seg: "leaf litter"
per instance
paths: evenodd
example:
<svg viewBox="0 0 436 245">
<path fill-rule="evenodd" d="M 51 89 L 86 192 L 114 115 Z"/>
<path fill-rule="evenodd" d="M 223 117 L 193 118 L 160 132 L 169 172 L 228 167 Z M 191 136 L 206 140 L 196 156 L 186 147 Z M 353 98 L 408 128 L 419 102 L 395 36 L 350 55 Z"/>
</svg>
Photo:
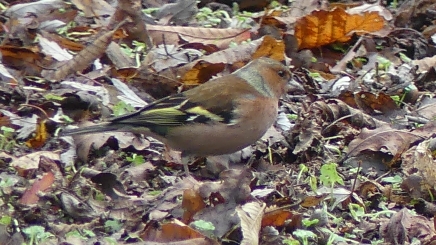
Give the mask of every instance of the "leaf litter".
<svg viewBox="0 0 436 245">
<path fill-rule="evenodd" d="M 357 244 L 433 244 L 435 240 L 435 138 L 435 16 L 430 13 L 436 6 L 433 1 L 392 1 L 388 4 L 360 4 L 311 1 L 275 2 L 268 5 L 254 1 L 239 1 L 239 5 L 226 6 L 224 1 L 206 1 L 146 2 L 121 0 L 116 4 L 98 1 L 43 1 L 6 5 L 2 22 L 2 59 L 0 93 L 0 239 L 8 244 Z M 303 94 L 289 94 L 281 101 L 279 121 L 261 140 L 240 152 L 227 156 L 198 159 L 189 166 L 194 176 L 183 177 L 180 155 L 154 139 L 128 133 L 113 133 L 60 138 L 56 135 L 61 128 L 81 125 L 130 112 L 162 97 L 191 88 L 217 76 L 228 74 L 251 59 L 267 56 L 291 63 L 294 77 L 307 91 Z"/>
</svg>

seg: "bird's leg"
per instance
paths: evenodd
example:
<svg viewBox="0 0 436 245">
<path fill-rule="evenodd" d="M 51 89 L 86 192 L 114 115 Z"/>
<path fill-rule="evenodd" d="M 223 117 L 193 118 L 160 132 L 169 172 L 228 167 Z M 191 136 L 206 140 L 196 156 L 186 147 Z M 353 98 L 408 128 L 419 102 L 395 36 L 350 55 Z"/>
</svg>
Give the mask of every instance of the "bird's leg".
<svg viewBox="0 0 436 245">
<path fill-rule="evenodd" d="M 189 164 L 193 162 L 194 158 L 195 157 L 187 153 L 182 151 L 181 156 L 181 160 L 184 167 L 185 173 L 185 174 L 187 177 L 190 176 L 189 168 Z"/>
</svg>

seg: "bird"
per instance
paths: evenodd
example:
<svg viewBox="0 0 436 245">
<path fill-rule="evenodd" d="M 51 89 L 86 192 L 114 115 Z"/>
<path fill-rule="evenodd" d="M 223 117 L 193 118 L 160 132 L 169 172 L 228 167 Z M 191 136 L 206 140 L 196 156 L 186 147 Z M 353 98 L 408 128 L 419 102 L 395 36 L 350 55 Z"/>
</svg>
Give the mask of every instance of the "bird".
<svg viewBox="0 0 436 245">
<path fill-rule="evenodd" d="M 182 160 L 186 174 L 189 175 L 188 163 L 196 157 L 203 157 L 230 154 L 238 151 L 254 143 L 262 137 L 273 124 L 277 116 L 279 100 L 287 91 L 303 91 L 302 85 L 292 79 L 292 74 L 288 67 L 276 60 L 266 57 L 262 57 L 251 61 L 233 73 L 212 79 L 192 89 L 157 100 L 134 112 L 113 118 L 95 125 L 61 131 L 60 136 L 66 136 L 113 131 L 131 132 L 155 138 L 175 150 L 181 151 Z"/>
</svg>

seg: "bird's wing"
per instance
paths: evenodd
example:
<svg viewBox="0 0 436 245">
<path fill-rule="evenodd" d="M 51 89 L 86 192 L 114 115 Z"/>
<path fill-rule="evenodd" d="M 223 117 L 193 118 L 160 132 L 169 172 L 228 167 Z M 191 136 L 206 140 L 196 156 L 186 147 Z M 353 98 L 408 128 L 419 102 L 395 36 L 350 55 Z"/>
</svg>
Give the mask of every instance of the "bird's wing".
<svg viewBox="0 0 436 245">
<path fill-rule="evenodd" d="M 186 125 L 192 123 L 220 123 L 231 124 L 237 116 L 235 113 L 235 96 L 242 97 L 247 96 L 256 92 L 252 90 L 247 91 L 247 86 L 236 86 L 238 82 L 244 82 L 236 79 L 235 86 L 223 86 L 220 81 L 212 81 L 190 90 L 158 100 L 141 109 L 136 112 L 111 119 L 111 123 L 131 125 L 150 128 L 151 130 L 161 134 L 166 132 L 166 129 L 182 125 Z M 235 94 L 230 97 L 229 94 Z"/>
</svg>

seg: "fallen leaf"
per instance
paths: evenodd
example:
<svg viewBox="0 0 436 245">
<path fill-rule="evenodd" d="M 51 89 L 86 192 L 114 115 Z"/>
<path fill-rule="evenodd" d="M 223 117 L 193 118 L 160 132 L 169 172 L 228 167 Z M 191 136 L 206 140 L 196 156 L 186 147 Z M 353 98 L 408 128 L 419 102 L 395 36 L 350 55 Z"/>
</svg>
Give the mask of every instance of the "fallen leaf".
<svg viewBox="0 0 436 245">
<path fill-rule="evenodd" d="M 336 8 L 329 11 L 321 10 L 312 12 L 311 14 L 300 19 L 296 22 L 295 31 L 295 36 L 297 37 L 299 45 L 299 49 L 305 49 L 318 47 L 336 42 L 345 42 L 351 39 L 352 34 L 355 33 L 359 35 L 377 31 L 382 29 L 385 24 L 384 19 L 376 12 L 366 12 L 362 14 L 349 14 L 344 10 L 340 8 Z"/>
</svg>

